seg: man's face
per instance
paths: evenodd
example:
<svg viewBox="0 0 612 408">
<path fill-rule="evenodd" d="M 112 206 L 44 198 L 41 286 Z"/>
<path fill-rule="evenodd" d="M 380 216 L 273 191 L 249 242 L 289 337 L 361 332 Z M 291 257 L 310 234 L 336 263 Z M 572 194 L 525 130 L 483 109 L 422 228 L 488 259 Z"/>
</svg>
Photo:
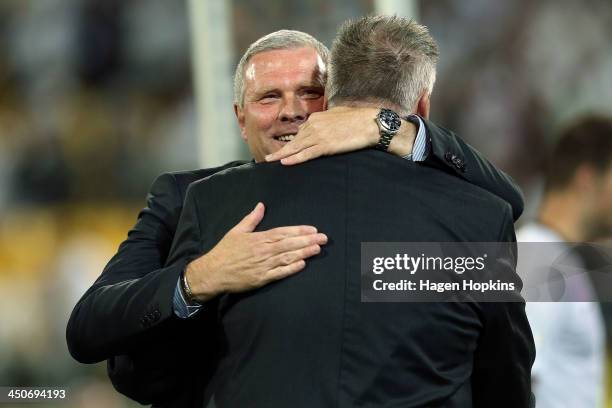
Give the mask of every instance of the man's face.
<svg viewBox="0 0 612 408">
<path fill-rule="evenodd" d="M 299 125 L 307 120 L 311 113 L 321 111 L 325 109 L 324 88 L 320 81 L 321 71 L 325 69 L 324 64 L 316 51 L 309 47 L 268 51 L 253 55 L 245 68 L 245 87 L 243 107 L 235 106 L 235 110 L 241 131 L 242 138 L 246 141 L 253 156 L 257 162 L 264 161 L 265 156 L 278 150 L 297 133 Z"/>
</svg>

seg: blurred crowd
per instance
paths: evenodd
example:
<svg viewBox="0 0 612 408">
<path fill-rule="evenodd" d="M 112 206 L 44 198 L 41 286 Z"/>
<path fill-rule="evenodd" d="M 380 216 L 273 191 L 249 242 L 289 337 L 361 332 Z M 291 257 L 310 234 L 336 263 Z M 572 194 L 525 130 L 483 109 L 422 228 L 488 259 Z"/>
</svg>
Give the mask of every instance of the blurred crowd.
<svg viewBox="0 0 612 408">
<path fill-rule="evenodd" d="M 132 406 L 109 389 L 103 366 L 84 367 L 69 359 L 64 342 L 65 322 L 73 305 L 102 269 L 134 221 L 151 181 L 161 172 L 198 167 L 196 123 L 191 62 L 191 45 L 187 2 L 160 0 L 1 0 L 0 5 L 0 385 L 70 385 L 81 398 L 95 397 L 105 406 Z M 492 2 L 485 0 L 418 1 L 419 21 L 429 26 L 440 47 L 441 56 L 432 104 L 432 120 L 458 133 L 519 182 L 526 194 L 527 211 L 522 222 L 534 214 L 541 194 L 544 159 L 559 129 L 580 115 L 590 113 L 612 114 L 612 4 L 607 0 L 559 0 Z M 372 11 L 374 1 L 232 0 L 234 55 L 239 57 L 249 43 L 264 34 L 284 27 L 306 31 L 330 45 L 340 22 Z"/>
<path fill-rule="evenodd" d="M 187 23 L 187 6 L 184 2 L 51 0 L 47 1 L 4 1 L 0 3 L 0 261 L 0 285 L 2 313 L 0 335 L 0 384 L 5 385 L 71 386 L 81 394 L 93 393 L 103 406 L 117 405 L 118 397 L 110 390 L 102 367 L 85 367 L 71 362 L 67 354 L 64 337 L 65 322 L 73 304 L 94 279 L 129 228 L 152 179 L 164 169 L 197 167 L 197 161 L 191 148 L 196 142 L 191 84 L 189 29 Z"/>
<path fill-rule="evenodd" d="M 140 199 L 148 187 L 141 182 L 168 167 L 175 167 L 182 162 L 187 167 L 198 165 L 186 146 L 196 142 L 190 127 L 192 111 L 189 35 L 185 4 L 160 1 L 88 1 L 52 0 L 41 2 L 4 1 L 0 6 L 1 29 L 0 96 L 1 139 L 4 171 L 2 177 L 3 206 L 27 203 L 43 205 L 76 201 Z"/>
</svg>

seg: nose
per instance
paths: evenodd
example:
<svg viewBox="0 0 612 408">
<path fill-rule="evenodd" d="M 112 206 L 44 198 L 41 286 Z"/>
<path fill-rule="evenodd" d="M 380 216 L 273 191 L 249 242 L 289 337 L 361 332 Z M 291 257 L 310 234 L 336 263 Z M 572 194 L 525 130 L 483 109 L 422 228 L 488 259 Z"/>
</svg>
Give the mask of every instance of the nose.
<svg viewBox="0 0 612 408">
<path fill-rule="evenodd" d="M 295 122 L 300 123 L 306 121 L 308 117 L 309 113 L 306 106 L 305 102 L 299 98 L 295 96 L 287 96 L 283 98 L 283 104 L 280 112 L 279 117 L 282 122 Z"/>
</svg>

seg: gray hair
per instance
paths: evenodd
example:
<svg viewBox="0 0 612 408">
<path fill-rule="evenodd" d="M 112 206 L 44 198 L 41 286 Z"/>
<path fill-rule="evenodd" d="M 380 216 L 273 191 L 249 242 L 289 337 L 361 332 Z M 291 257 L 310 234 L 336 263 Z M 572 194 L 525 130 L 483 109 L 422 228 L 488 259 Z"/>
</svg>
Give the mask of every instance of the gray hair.
<svg viewBox="0 0 612 408">
<path fill-rule="evenodd" d="M 250 45 L 247 50 L 241 58 L 236 69 L 234 79 L 234 104 L 243 107 L 245 87 L 244 77 L 246 65 L 253 56 L 266 51 L 310 47 L 316 51 L 324 64 L 320 73 L 319 80 L 324 87 L 327 79 L 327 71 L 326 67 L 329 59 L 329 49 L 322 43 L 312 36 L 306 33 L 294 30 L 280 30 L 262 37 Z"/>
<path fill-rule="evenodd" d="M 390 102 L 403 110 L 403 114 L 412 113 L 423 91 L 431 94 L 436 76 L 436 64 L 439 54 L 437 45 L 425 26 L 417 24 L 414 20 L 393 16 L 369 16 L 357 20 L 344 22 L 332 46 L 330 60 L 328 84 L 326 89 L 330 106 L 340 103 L 365 101 L 370 102 Z"/>
</svg>

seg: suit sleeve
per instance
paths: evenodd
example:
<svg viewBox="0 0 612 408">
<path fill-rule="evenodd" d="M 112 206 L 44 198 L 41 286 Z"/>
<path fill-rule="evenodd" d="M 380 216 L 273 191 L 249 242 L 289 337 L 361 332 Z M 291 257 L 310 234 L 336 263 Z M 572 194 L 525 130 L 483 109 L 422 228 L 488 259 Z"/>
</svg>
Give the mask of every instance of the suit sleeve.
<svg viewBox="0 0 612 408">
<path fill-rule="evenodd" d="M 503 199 L 511 205 L 512 209 L 513 220 L 516 221 L 521 215 L 524 209 L 524 199 L 521 191 L 512 178 L 497 168 L 487 160 L 475 149 L 466 143 L 454 133 L 423 119 L 427 130 L 427 140 L 430 147 L 429 154 L 425 160 L 425 164 L 445 170 L 455 174 Z"/>
<path fill-rule="evenodd" d="M 498 266 L 503 274 L 511 274 L 511 279 L 519 284 L 515 292 L 516 302 L 493 302 L 481 303 L 483 326 L 475 354 L 472 378 L 473 406 L 477 408 L 499 407 L 504 408 L 531 408 L 535 406 L 535 399 L 531 389 L 531 370 L 535 357 L 535 347 L 533 337 L 525 311 L 525 303 L 520 294 L 521 283 L 516 272 L 516 242 L 512 220 L 508 208 L 502 224 L 498 242 L 510 244 L 503 247 L 504 256 L 501 257 L 503 265 Z"/>
<path fill-rule="evenodd" d="M 194 318 L 182 319 L 174 317 L 150 331 L 147 341 L 140 340 L 137 347 L 129 351 L 129 354 L 116 356 L 108 361 L 108 373 L 115 388 L 121 393 L 143 404 L 155 403 L 161 406 L 203 406 L 202 386 L 210 381 L 216 367 L 218 353 L 215 333 L 216 321 L 216 300 L 211 300 Z M 200 235 L 197 204 L 189 188 L 178 224 L 172 248 L 170 249 L 166 265 L 170 269 L 178 265 L 180 272 L 187 262 L 201 254 Z"/>
<path fill-rule="evenodd" d="M 183 266 L 179 262 L 163 268 L 169 251 L 177 221 L 182 208 L 182 199 L 175 180 L 171 174 L 166 174 L 159 177 L 154 183 L 148 196 L 147 205 L 141 212 L 136 224 L 97 280 L 78 302 L 73 311 L 69 320 L 66 333 L 68 348 L 72 356 L 77 360 L 84 363 L 94 363 L 127 352 L 136 345 L 145 332 L 173 316 L 172 300 L 176 283 Z"/>
</svg>

